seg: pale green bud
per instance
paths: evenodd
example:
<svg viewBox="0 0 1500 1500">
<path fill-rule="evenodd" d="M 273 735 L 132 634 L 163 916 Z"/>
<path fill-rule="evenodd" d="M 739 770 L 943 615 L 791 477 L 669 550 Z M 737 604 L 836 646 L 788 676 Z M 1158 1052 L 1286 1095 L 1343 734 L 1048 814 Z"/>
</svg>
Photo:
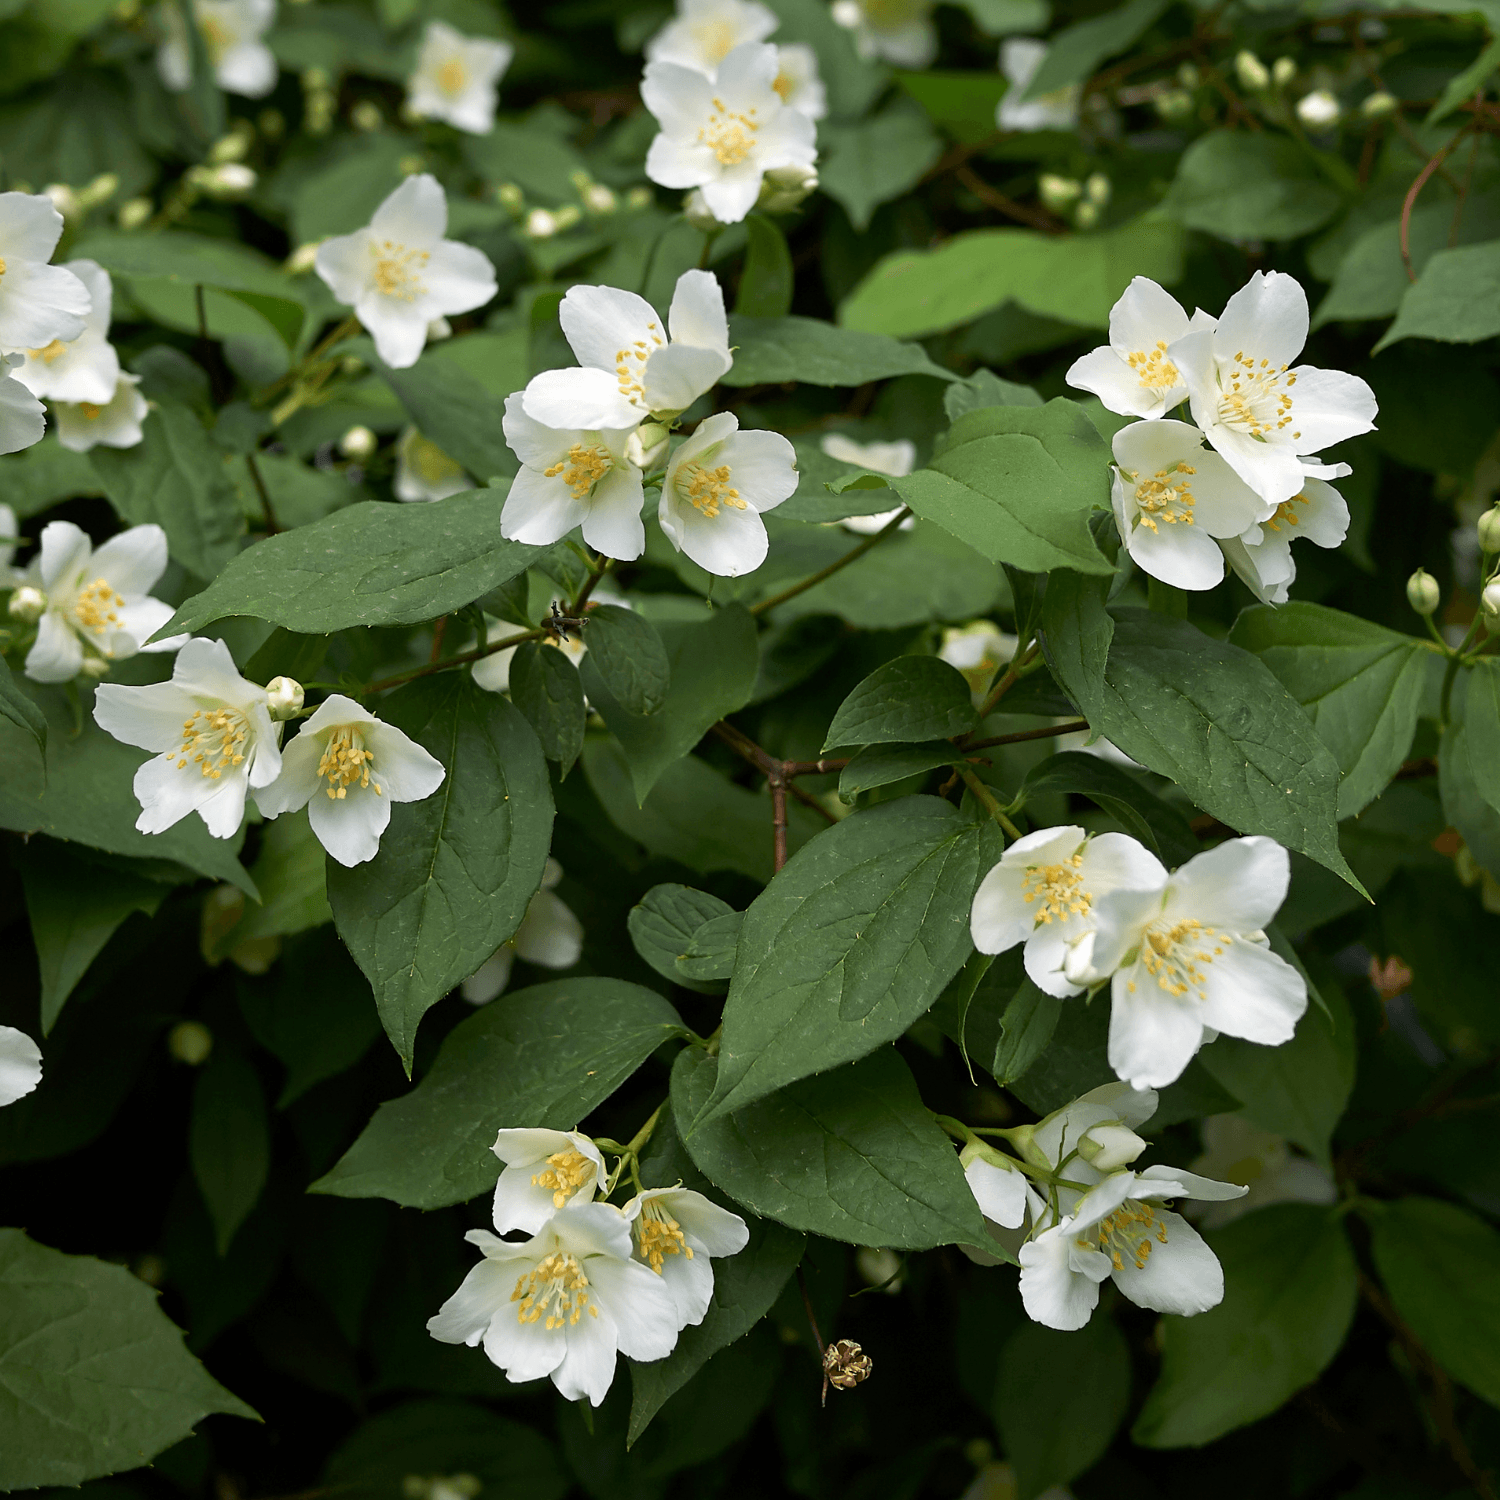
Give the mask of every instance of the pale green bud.
<svg viewBox="0 0 1500 1500">
<path fill-rule="evenodd" d="M 213 164 L 241 161 L 247 153 L 250 143 L 248 135 L 243 131 L 235 130 L 217 140 L 209 150 L 208 161 Z"/>
<path fill-rule="evenodd" d="M 1481 604 L 1487 628 L 1494 634 L 1500 626 L 1500 578 L 1487 583 L 1481 594 Z"/>
<path fill-rule="evenodd" d="M 81 661 L 79 670 L 82 675 L 98 680 L 106 676 L 111 669 L 111 662 L 106 658 L 94 656 L 85 656 Z"/>
<path fill-rule="evenodd" d="M 304 690 L 301 684 L 294 679 L 284 676 L 276 676 L 266 686 L 267 707 L 271 718 L 276 721 L 285 721 L 301 711 L 304 701 Z"/>
<path fill-rule="evenodd" d="M 167 1046 L 170 1055 L 176 1060 L 193 1067 L 199 1067 L 209 1059 L 213 1045 L 213 1035 L 207 1027 L 196 1021 L 181 1021 L 168 1033 Z"/>
<path fill-rule="evenodd" d="M 525 209 L 525 198 L 523 190 L 516 184 L 512 182 L 500 184 L 496 191 L 497 201 L 510 212 L 518 215 Z"/>
<path fill-rule="evenodd" d="M 1083 192 L 1083 184 L 1073 178 L 1051 173 L 1042 173 L 1038 180 L 1038 195 L 1045 206 L 1054 213 L 1063 214 L 1069 211 L 1079 200 Z"/>
<path fill-rule="evenodd" d="M 1084 184 L 1084 193 L 1088 201 L 1102 208 L 1108 204 L 1112 195 L 1112 185 L 1109 177 L 1100 171 L 1089 175 Z"/>
<path fill-rule="evenodd" d="M 1277 88 L 1285 88 L 1297 75 L 1297 65 L 1291 57 L 1283 56 L 1275 61 L 1272 67 L 1272 79 Z"/>
<path fill-rule="evenodd" d="M 145 225 L 152 216 L 154 210 L 152 202 L 148 197 L 138 197 L 128 200 L 120 206 L 117 217 L 122 230 L 133 231 Z"/>
<path fill-rule="evenodd" d="M 758 202 L 759 208 L 772 213 L 789 212 L 800 206 L 819 185 L 819 176 L 815 167 L 808 165 L 788 165 L 769 170 L 764 174 Z"/>
<path fill-rule="evenodd" d="M 39 589 L 30 585 L 22 585 L 12 592 L 8 607 L 8 612 L 12 618 L 27 624 L 34 623 L 45 613 L 47 606 L 47 596 Z"/>
<path fill-rule="evenodd" d="M 626 445 L 626 455 L 629 460 L 644 471 L 653 468 L 665 454 L 669 437 L 668 428 L 656 422 L 644 422 L 628 437 Z"/>
<path fill-rule="evenodd" d="M 1100 206 L 1089 199 L 1079 204 L 1073 215 L 1073 222 L 1078 229 L 1086 231 L 1096 226 L 1100 217 Z"/>
<path fill-rule="evenodd" d="M 1376 120 L 1386 118 L 1395 113 L 1399 106 L 1399 102 L 1394 95 L 1384 90 L 1380 90 L 1368 96 L 1360 106 L 1361 114 L 1368 120 Z"/>
<path fill-rule="evenodd" d="M 1200 85 L 1202 80 L 1199 68 L 1193 62 L 1183 62 L 1177 72 L 1177 81 L 1184 90 L 1196 90 Z"/>
<path fill-rule="evenodd" d="M 362 100 L 355 104 L 350 112 L 350 122 L 357 130 L 367 133 L 379 130 L 384 122 L 384 116 L 378 105 L 369 100 Z"/>
<path fill-rule="evenodd" d="M 1234 62 L 1235 71 L 1241 85 L 1247 90 L 1258 91 L 1264 90 L 1269 86 L 1271 79 L 1269 71 L 1256 55 L 1248 50 L 1241 50 L 1236 56 Z"/>
<path fill-rule="evenodd" d="M 1477 524 L 1478 539 L 1482 550 L 1486 553 L 1500 552 L 1500 505 L 1495 505 L 1481 516 Z"/>
<path fill-rule="evenodd" d="M 1419 568 L 1409 578 L 1406 585 L 1406 592 L 1409 604 L 1416 613 L 1425 617 L 1433 614 L 1438 607 L 1441 600 L 1441 594 L 1437 580 L 1424 569 Z"/>
<path fill-rule="evenodd" d="M 1304 124 L 1315 129 L 1326 129 L 1337 123 L 1342 111 L 1340 103 L 1332 93 L 1326 90 L 1314 90 L 1299 100 L 1296 106 L 1296 113 Z"/>
</svg>

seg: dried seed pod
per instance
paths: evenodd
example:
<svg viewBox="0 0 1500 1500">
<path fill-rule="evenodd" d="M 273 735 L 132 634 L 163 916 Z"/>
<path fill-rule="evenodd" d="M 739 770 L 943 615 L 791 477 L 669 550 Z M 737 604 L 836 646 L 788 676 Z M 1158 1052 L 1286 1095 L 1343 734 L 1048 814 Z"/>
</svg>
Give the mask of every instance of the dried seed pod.
<svg viewBox="0 0 1500 1500">
<path fill-rule="evenodd" d="M 848 1339 L 840 1339 L 829 1345 L 824 1351 L 823 1362 L 828 1383 L 839 1389 L 852 1389 L 869 1377 L 873 1369 L 873 1362 L 858 1343 Z"/>
</svg>

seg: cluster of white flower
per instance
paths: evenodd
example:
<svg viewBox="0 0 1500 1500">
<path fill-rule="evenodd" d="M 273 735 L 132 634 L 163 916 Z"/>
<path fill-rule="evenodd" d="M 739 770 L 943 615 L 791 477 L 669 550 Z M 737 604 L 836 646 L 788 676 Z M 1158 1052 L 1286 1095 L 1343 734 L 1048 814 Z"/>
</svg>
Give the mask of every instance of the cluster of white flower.
<svg viewBox="0 0 1500 1500">
<path fill-rule="evenodd" d="M 660 1360 L 671 1352 L 682 1329 L 702 1322 L 714 1291 L 711 1258 L 736 1254 L 749 1241 L 745 1221 L 694 1191 L 679 1187 L 640 1189 L 622 1208 L 603 1200 L 615 1186 L 627 1158 L 609 1175 L 598 1145 L 583 1134 L 542 1129 L 501 1129 L 492 1148 L 504 1164 L 493 1199 L 494 1234 L 474 1229 L 465 1236 L 484 1256 L 426 1327 L 441 1342 L 479 1346 L 513 1383 L 549 1377 L 564 1398 L 600 1405 L 613 1381 L 619 1352 L 639 1361 Z"/>
<path fill-rule="evenodd" d="M 1015 841 L 981 882 L 972 905 L 971 932 L 977 950 L 997 954 L 1024 942 L 1025 971 L 1041 991 L 1059 998 L 1111 985 L 1108 1061 L 1118 1076 L 1138 1089 L 1167 1086 L 1178 1078 L 1201 1046 L 1222 1033 L 1272 1047 L 1289 1041 L 1308 1004 L 1307 984 L 1297 969 L 1271 951 L 1265 930 L 1285 898 L 1290 878 L 1290 857 L 1280 845 L 1262 836 L 1232 839 L 1202 853 L 1171 873 L 1139 841 L 1118 832 L 1092 836 L 1076 825 L 1041 829 Z"/>
<path fill-rule="evenodd" d="M 278 77 L 277 60 L 262 38 L 276 20 L 276 0 L 192 0 L 193 18 L 216 82 L 225 91 L 249 98 L 262 98 L 275 88 Z M 167 89 L 182 93 L 192 86 L 192 49 L 182 10 L 176 0 L 163 0 L 156 12 L 162 37 L 157 54 L 158 71 Z"/>
<path fill-rule="evenodd" d="M 1112 412 L 1144 419 L 1115 434 L 1113 504 L 1122 541 L 1134 561 L 1149 575 L 1182 589 L 1209 590 L 1223 578 L 1225 559 L 1262 602 L 1284 603 L 1296 572 L 1290 544 L 1298 535 L 1324 547 L 1337 547 L 1347 533 L 1349 514 L 1343 499 L 1326 481 L 1350 473 L 1346 464 L 1324 464 L 1313 454 L 1373 428 L 1378 405 L 1368 384 L 1351 374 L 1292 364 L 1305 345 L 1310 321 L 1306 294 L 1293 276 L 1257 271 L 1216 319 L 1199 309 L 1191 316 L 1155 282 L 1137 276 L 1110 312 L 1110 343 L 1077 360 L 1066 375 L 1070 385 L 1092 392 Z M 1186 400 L 1196 427 L 1165 415 Z"/>
<path fill-rule="evenodd" d="M 1221 1202 L 1244 1197 L 1247 1188 L 1163 1165 L 1136 1171 L 1132 1165 L 1148 1145 L 1136 1132 L 1157 1111 L 1157 1093 L 1113 1083 L 1094 1090 L 1037 1123 L 991 1132 L 1012 1147 L 1013 1157 L 970 1132 L 960 1157 L 972 1192 L 1000 1245 L 1014 1240 L 1003 1231 L 1026 1231 L 1018 1250 L 1022 1304 L 1032 1320 L 1064 1332 L 1084 1327 L 1098 1304 L 1100 1284 L 1111 1277 L 1122 1294 L 1141 1307 L 1162 1313 L 1192 1315 L 1209 1310 L 1223 1300 L 1223 1271 L 1211 1248 L 1182 1216 L 1160 1205 L 1169 1198 Z"/>
<path fill-rule="evenodd" d="M 812 49 L 802 44 L 775 45 L 764 41 L 780 25 L 777 15 L 757 0 L 678 0 L 676 17 L 648 42 L 641 97 L 661 128 L 646 156 L 647 177 L 665 187 L 691 190 L 687 211 L 694 221 L 710 225 L 740 222 L 757 205 L 775 212 L 793 208 L 817 186 L 815 122 L 827 113 L 826 94 Z"/>
<path fill-rule="evenodd" d="M 587 544 L 618 560 L 633 560 L 644 552 L 644 471 L 655 467 L 666 454 L 670 425 L 729 369 L 732 363 L 722 290 L 712 273 L 696 269 L 681 275 L 665 322 L 645 298 L 606 286 L 573 286 L 560 304 L 561 326 L 581 365 L 542 373 L 506 402 L 504 433 L 523 467 L 512 483 L 502 515 L 503 535 L 533 545 L 550 545 L 580 525 Z M 793 494 L 798 481 L 793 447 L 780 433 L 739 431 L 735 415 L 722 413 L 705 419 L 671 456 L 662 475 L 657 518 L 674 546 L 711 573 L 731 577 L 751 572 L 764 560 L 769 542 L 761 515 Z"/>
</svg>

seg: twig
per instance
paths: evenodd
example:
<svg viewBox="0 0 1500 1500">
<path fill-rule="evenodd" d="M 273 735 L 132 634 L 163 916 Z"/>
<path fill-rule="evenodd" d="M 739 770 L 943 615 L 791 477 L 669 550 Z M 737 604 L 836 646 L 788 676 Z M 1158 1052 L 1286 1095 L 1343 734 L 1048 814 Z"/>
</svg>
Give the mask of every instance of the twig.
<svg viewBox="0 0 1500 1500">
<path fill-rule="evenodd" d="M 787 789 L 784 777 L 777 773 L 768 778 L 772 807 L 773 850 L 773 873 L 779 872 L 785 865 L 788 857 L 787 842 Z"/>
<path fill-rule="evenodd" d="M 277 534 L 281 529 L 277 521 L 268 490 L 258 464 L 254 450 L 245 453 L 247 468 L 261 503 L 265 530 L 268 536 Z"/>
<path fill-rule="evenodd" d="M 1021 833 L 1006 815 L 993 795 L 976 774 L 964 764 L 955 768 L 958 775 L 995 822 L 1013 839 L 1020 839 Z"/>
<path fill-rule="evenodd" d="M 820 1332 L 803 1268 L 799 1262 L 795 1272 L 806 1313 L 818 1352 L 819 1363 L 824 1372 L 820 1403 L 825 1408 L 829 1381 L 826 1359 L 826 1348 Z"/>
<path fill-rule="evenodd" d="M 613 566 L 614 559 L 601 556 L 580 590 L 570 607 L 569 613 L 575 617 L 579 617 L 595 589 Z"/>
<path fill-rule="evenodd" d="M 1417 279 L 1410 253 L 1409 241 L 1410 221 L 1415 203 L 1423 187 L 1467 132 L 1473 128 L 1473 120 L 1466 122 L 1449 142 L 1430 158 L 1410 187 L 1403 202 L 1400 218 L 1400 247 L 1403 264 L 1410 282 L 1415 283 Z"/>
<path fill-rule="evenodd" d="M 838 822 L 838 818 L 826 808 L 815 798 L 793 784 L 788 779 L 786 783 L 786 790 L 803 804 L 819 814 L 831 825 Z"/>
<path fill-rule="evenodd" d="M 1031 208 L 991 187 L 980 178 L 968 164 L 957 167 L 954 176 L 986 206 L 1011 219 L 1050 234 L 1062 233 L 1065 227 L 1058 219 L 1044 210 Z"/>
<path fill-rule="evenodd" d="M 1021 676 L 1024 670 L 1039 652 L 1039 643 L 1034 638 L 1024 651 L 1015 656 L 1007 667 L 1006 671 L 990 692 L 979 709 L 979 717 L 982 721 L 993 712 L 997 704 Z"/>
<path fill-rule="evenodd" d="M 764 613 L 807 591 L 860 558 L 911 515 L 910 509 L 904 505 L 885 526 L 843 556 L 807 578 L 774 595 L 751 606 L 749 611 L 755 615 Z"/>
<path fill-rule="evenodd" d="M 967 752 L 993 747 L 1063 736 L 1086 731 L 1090 728 L 1087 720 L 1079 719 L 1058 725 L 1046 726 L 1036 729 L 989 737 L 964 743 L 963 749 Z"/>
<path fill-rule="evenodd" d="M 366 695 L 385 690 L 434 673 L 482 659 L 497 652 L 532 640 L 544 638 L 551 633 L 544 629 L 535 629 L 510 636 L 489 644 L 485 648 L 473 650 L 383 679 L 368 685 L 363 690 Z"/>
<path fill-rule="evenodd" d="M 429 664 L 434 664 L 439 661 L 441 654 L 441 647 L 449 616 L 445 615 L 438 618 L 433 627 L 433 638 L 429 658 Z"/>
</svg>

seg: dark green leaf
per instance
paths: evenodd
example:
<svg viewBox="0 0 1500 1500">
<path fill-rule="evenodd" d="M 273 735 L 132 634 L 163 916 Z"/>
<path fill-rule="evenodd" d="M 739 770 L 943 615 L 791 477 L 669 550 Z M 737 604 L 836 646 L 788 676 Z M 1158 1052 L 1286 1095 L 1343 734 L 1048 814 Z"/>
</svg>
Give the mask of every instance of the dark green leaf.
<svg viewBox="0 0 1500 1500">
<path fill-rule="evenodd" d="M 1083 82 L 1093 73 L 1099 63 L 1128 49 L 1149 29 L 1167 7 L 1167 0 L 1127 0 L 1124 4 L 1068 27 L 1056 34 L 1022 98 L 1026 100 L 1037 100 L 1050 93 Z M 1020 1500 L 1030 1500 L 1024 1492 Z"/>
<path fill-rule="evenodd" d="M 1049 793 L 1081 793 L 1116 818 L 1129 833 L 1156 852 L 1169 867 L 1176 867 L 1198 852 L 1197 840 L 1183 815 L 1158 797 L 1127 771 L 1085 752 L 1060 752 L 1037 764 L 1027 774 L 1021 788 L 1028 798 Z"/>
<path fill-rule="evenodd" d="M 0 657 L 0 715 L 31 740 L 37 753 L 37 761 L 44 769 L 47 744 L 47 719 L 35 702 L 20 689 L 8 663 Z"/>
<path fill-rule="evenodd" d="M 586 703 L 577 668 L 566 654 L 544 642 L 528 641 L 517 647 L 509 668 L 509 685 L 512 701 L 535 730 L 545 756 L 559 764 L 564 775 L 570 770 L 582 749 L 586 725 Z"/>
<path fill-rule="evenodd" d="M 1442 735 L 1438 750 L 1439 783 L 1443 813 L 1447 821 L 1457 830 L 1474 859 L 1491 874 L 1500 869 L 1500 812 L 1482 792 L 1476 767 L 1486 755 L 1493 759 L 1494 748 L 1472 743 L 1465 719 L 1468 695 L 1459 688 L 1454 692 L 1450 710 L 1450 721 Z"/>
<path fill-rule="evenodd" d="M 840 774 L 839 795 L 843 801 L 852 803 L 859 793 L 892 783 L 940 767 L 954 764 L 961 754 L 952 744 L 945 740 L 923 744 L 881 744 L 869 745 L 857 752 Z"/>
<path fill-rule="evenodd" d="M 685 951 L 676 961 L 676 974 L 686 980 L 726 982 L 731 979 L 735 964 L 739 933 L 743 922 L 744 912 L 731 911 L 709 919 L 694 932 Z"/>
<path fill-rule="evenodd" d="M 217 1251 L 223 1257 L 237 1230 L 254 1207 L 266 1183 L 270 1166 L 271 1142 L 265 1098 L 255 1069 L 242 1053 L 220 1045 L 198 1075 L 194 1088 L 192 1114 L 188 1131 L 188 1148 L 194 1176 L 213 1222 Z"/>
<path fill-rule="evenodd" d="M 980 369 L 967 379 L 948 386 L 944 393 L 944 410 L 950 422 L 954 422 L 969 412 L 989 407 L 1010 405 L 1038 407 L 1044 404 L 1043 398 L 1031 387 L 1004 380 L 986 369 Z"/>
<path fill-rule="evenodd" d="M 999 1021 L 1000 1035 L 988 1060 L 980 1058 L 999 1083 L 1009 1086 L 1025 1075 L 1049 1047 L 1067 1002 L 1041 992 L 1029 978 L 1024 978 L 1001 1013 Z"/>
<path fill-rule="evenodd" d="M 1281 133 L 1217 129 L 1198 137 L 1182 156 L 1164 207 L 1184 225 L 1229 240 L 1289 240 L 1309 232 L 1332 218 L 1341 205 L 1341 196 L 1311 162 L 1311 151 Z"/>
<path fill-rule="evenodd" d="M 294 934 L 333 921 L 326 894 L 326 857 L 304 810 L 283 815 L 263 827 L 259 852 L 250 872 L 259 893 L 259 901 L 248 900 L 238 921 L 211 944 L 204 938 L 209 960 L 218 961 L 248 943 Z"/>
<path fill-rule="evenodd" d="M 1469 750 L 1468 761 L 1474 784 L 1492 810 L 1500 813 L 1500 664 L 1490 657 L 1476 661 L 1469 675 L 1465 700 L 1463 731 Z"/>
<path fill-rule="evenodd" d="M 679 960 L 687 955 L 695 934 L 708 923 L 720 918 L 737 915 L 730 906 L 719 898 L 687 886 L 662 883 L 651 888 L 629 914 L 628 929 L 637 953 L 657 972 L 673 982 L 704 993 L 722 993 L 722 986 L 707 976 L 700 978 L 687 975 L 679 967 Z"/>
<path fill-rule="evenodd" d="M 919 345 L 898 342 L 877 332 L 859 332 L 807 317 L 754 318 L 737 314 L 731 319 L 730 341 L 735 351 L 735 363 L 720 383 L 736 387 L 793 381 L 822 386 L 853 386 L 906 374 L 925 374 L 951 381 L 953 373 L 933 363 Z"/>
<path fill-rule="evenodd" d="M 878 668 L 850 692 L 836 712 L 822 747 L 825 752 L 835 747 L 947 739 L 971 731 L 977 721 L 969 687 L 961 673 L 938 657 L 909 655 L 896 658 Z"/>
<path fill-rule="evenodd" d="M 752 213 L 746 220 L 748 243 L 734 311 L 739 316 L 759 318 L 785 318 L 790 311 L 794 284 L 794 269 L 785 236 L 774 221 L 762 214 Z"/>
<path fill-rule="evenodd" d="M 628 714 L 639 718 L 657 713 L 666 702 L 671 675 L 666 649 L 655 626 L 635 611 L 614 605 L 600 605 L 590 613 L 586 630 L 591 665 L 621 708 Z"/>
<path fill-rule="evenodd" d="M 326 637 L 319 635 L 304 635 L 278 627 L 255 652 L 244 667 L 244 676 L 257 683 L 268 683 L 274 676 L 285 675 L 299 682 L 311 681 L 323 663 L 329 644 Z"/>
<path fill-rule="evenodd" d="M 914 187 L 942 153 L 942 143 L 924 111 L 912 101 L 899 100 L 856 124 L 826 124 L 820 131 L 819 177 L 821 189 L 843 207 L 856 230 L 866 230 L 877 206 L 898 198 Z"/>
</svg>

